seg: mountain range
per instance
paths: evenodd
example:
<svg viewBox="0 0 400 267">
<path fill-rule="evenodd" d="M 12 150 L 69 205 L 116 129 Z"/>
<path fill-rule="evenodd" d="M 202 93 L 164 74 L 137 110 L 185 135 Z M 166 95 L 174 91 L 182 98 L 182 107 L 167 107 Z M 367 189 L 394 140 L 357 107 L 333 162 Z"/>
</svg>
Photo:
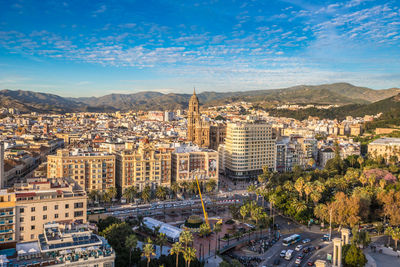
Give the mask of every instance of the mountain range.
<svg viewBox="0 0 400 267">
<path fill-rule="evenodd" d="M 167 110 L 186 109 L 190 98 L 192 94 L 185 94 L 171 93 L 165 94 L 158 92 L 148 91 L 129 94 L 111 94 L 99 97 L 81 97 L 75 98 L 63 97 L 52 94 L 18 90 L 6 90 L 0 90 L 0 107 L 13 107 L 17 108 L 22 112 L 61 113 L 82 111 L 101 112 L 110 112 L 118 110 L 124 111 L 133 110 Z M 280 104 L 310 104 L 308 103 L 347 105 L 354 104 L 363 105 L 376 102 L 391 97 L 400 93 L 400 88 L 395 88 L 376 90 L 365 87 L 360 87 L 347 83 L 335 83 L 312 86 L 310 85 L 301 85 L 287 88 L 277 89 L 231 92 L 204 92 L 197 94 L 201 104 L 205 106 L 222 105 L 239 101 L 243 101 L 255 103 L 265 103 L 273 106 Z"/>
</svg>

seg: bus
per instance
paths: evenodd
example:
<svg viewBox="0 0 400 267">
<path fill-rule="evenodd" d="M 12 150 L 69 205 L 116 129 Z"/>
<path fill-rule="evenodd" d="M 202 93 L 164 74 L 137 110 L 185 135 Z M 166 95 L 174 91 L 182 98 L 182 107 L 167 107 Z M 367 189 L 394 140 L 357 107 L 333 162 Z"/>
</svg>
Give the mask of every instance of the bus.
<svg viewBox="0 0 400 267">
<path fill-rule="evenodd" d="M 296 243 L 300 241 L 301 239 L 300 235 L 296 234 L 292 235 L 284 239 L 283 240 L 283 244 L 284 246 L 288 246 Z"/>
</svg>

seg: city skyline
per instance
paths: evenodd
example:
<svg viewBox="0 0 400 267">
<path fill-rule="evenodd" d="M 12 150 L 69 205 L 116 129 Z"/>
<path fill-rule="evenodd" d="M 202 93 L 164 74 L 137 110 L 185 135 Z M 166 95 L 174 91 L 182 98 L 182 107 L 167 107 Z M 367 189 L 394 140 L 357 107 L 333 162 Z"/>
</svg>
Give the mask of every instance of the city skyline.
<svg viewBox="0 0 400 267">
<path fill-rule="evenodd" d="M 239 91 L 280 88 L 303 84 L 318 84 L 338 82 L 346 82 L 378 89 L 398 87 L 400 80 L 399 68 L 400 20 L 400 10 L 395 1 L 327 1 L 323 6 L 313 1 L 287 0 L 264 3 L 257 1 L 204 1 L 200 3 L 186 1 L 178 3 L 174 1 L 130 2 L 87 2 L 67 1 L 63 2 L 31 1 L 2 2 L 0 29 L 0 89 L 16 89 L 38 91 L 67 96 L 99 96 L 112 93 L 132 93 L 144 91 L 191 93 L 193 86 L 199 91 Z"/>
</svg>

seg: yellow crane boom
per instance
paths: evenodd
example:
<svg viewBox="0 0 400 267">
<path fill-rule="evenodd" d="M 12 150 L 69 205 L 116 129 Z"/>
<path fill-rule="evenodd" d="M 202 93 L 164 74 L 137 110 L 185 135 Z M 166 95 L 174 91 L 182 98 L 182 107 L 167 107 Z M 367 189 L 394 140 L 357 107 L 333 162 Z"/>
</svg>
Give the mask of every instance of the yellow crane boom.
<svg viewBox="0 0 400 267">
<path fill-rule="evenodd" d="M 206 211 L 202 197 L 201 191 L 199 183 L 197 176 L 196 174 L 195 177 L 197 184 L 199 192 L 199 194 L 202 206 L 204 217 L 206 223 L 210 228 L 210 226 L 207 213 Z"/>
</svg>

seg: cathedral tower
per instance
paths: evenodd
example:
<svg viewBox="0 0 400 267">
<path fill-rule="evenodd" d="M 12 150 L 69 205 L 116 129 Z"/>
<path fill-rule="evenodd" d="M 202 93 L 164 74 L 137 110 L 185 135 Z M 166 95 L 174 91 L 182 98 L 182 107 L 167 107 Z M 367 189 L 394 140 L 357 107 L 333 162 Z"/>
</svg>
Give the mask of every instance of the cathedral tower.
<svg viewBox="0 0 400 267">
<path fill-rule="evenodd" d="M 193 141 L 191 142 L 196 143 L 196 126 L 200 121 L 199 101 L 197 97 L 194 88 L 193 94 L 190 99 L 189 103 L 188 118 L 188 123 L 187 130 L 188 128 L 187 137 L 188 141 Z"/>
</svg>

